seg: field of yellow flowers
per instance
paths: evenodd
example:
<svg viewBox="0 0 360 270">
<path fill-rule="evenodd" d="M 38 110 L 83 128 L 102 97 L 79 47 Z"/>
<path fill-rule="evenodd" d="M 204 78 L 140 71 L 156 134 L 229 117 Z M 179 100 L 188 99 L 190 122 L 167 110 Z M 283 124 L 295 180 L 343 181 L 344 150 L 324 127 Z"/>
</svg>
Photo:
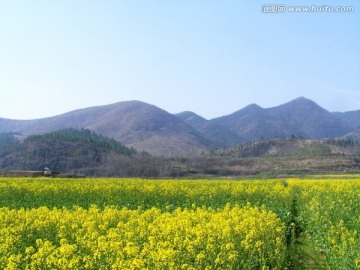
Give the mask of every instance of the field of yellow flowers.
<svg viewBox="0 0 360 270">
<path fill-rule="evenodd" d="M 355 176 L 350 179 L 331 179 L 241 180 L 154 180 L 132 179 L 62 179 L 0 178 L 0 269 L 310 269 L 360 269 L 360 177 Z"/>
</svg>

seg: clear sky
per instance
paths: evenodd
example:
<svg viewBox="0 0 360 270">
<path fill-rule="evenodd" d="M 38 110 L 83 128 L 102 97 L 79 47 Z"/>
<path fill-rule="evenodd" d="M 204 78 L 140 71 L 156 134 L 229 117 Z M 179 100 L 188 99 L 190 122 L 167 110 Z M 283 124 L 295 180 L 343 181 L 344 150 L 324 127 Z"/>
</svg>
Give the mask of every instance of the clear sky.
<svg viewBox="0 0 360 270">
<path fill-rule="evenodd" d="M 95 0 L 22 0 L 0 0 L 0 118 L 29 119 L 56 115 L 76 109 L 128 100 L 138 100 L 153 104 L 172 113 L 190 110 L 208 119 L 229 114 L 253 102 L 265 108 L 278 105 L 300 96 L 305 96 L 331 111 L 360 110 L 360 2 L 356 0 L 275 1 L 207 0 Z M 355 10 L 351 12 L 289 12 L 289 6 L 352 6 Z M 285 12 L 268 13 L 268 4 L 287 3 Z"/>
</svg>

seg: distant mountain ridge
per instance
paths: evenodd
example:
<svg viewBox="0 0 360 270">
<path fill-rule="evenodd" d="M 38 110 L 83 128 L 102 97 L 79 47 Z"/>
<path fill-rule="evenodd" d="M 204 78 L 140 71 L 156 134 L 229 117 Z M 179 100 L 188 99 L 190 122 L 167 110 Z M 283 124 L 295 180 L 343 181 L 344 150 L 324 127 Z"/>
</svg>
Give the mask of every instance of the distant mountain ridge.
<svg viewBox="0 0 360 270">
<path fill-rule="evenodd" d="M 293 136 L 307 138 L 326 138 L 341 137 L 353 132 L 360 130 L 360 110 L 356 111 L 340 113 L 331 113 L 312 101 L 303 97 L 300 97 L 284 104 L 274 107 L 265 109 L 255 104 L 248 105 L 246 107 L 231 114 L 209 120 L 201 125 L 196 126 L 186 119 L 181 119 L 186 123 L 192 126 L 201 132 L 203 127 L 212 123 L 216 123 L 217 125 L 229 130 L 238 136 L 241 143 L 281 137 L 287 138 Z M 235 144 L 227 144 L 227 146 L 231 146 Z"/>
<path fill-rule="evenodd" d="M 132 147 L 140 151 L 147 151 L 160 156 L 178 156 L 192 154 L 196 154 L 206 150 L 212 144 L 194 129 L 173 115 L 153 105 L 137 101 L 128 101 L 107 105 L 87 108 L 74 111 L 57 116 L 47 118 L 32 120 L 18 120 L 0 119 L 0 132 L 17 132 L 26 135 L 43 134 L 60 129 L 69 128 L 79 129 L 84 128 L 114 139 L 127 146 Z"/>
<path fill-rule="evenodd" d="M 255 104 L 250 105 L 231 114 L 209 120 L 189 111 L 173 115 L 153 105 L 138 101 L 128 101 L 76 110 L 56 116 L 32 120 L 15 120 L 0 118 L 0 133 L 9 132 L 19 133 L 25 135 L 42 134 L 66 128 L 80 129 L 85 128 L 107 137 L 112 138 L 125 145 L 134 148 L 139 151 L 146 151 L 157 156 L 173 157 L 197 155 L 212 148 L 232 146 L 243 143 L 281 137 L 325 138 L 340 137 L 355 133 L 360 131 L 360 110 L 356 111 L 340 113 L 331 113 L 312 101 L 303 97 L 301 97 L 284 104 L 270 108 L 263 108 Z"/>
</svg>

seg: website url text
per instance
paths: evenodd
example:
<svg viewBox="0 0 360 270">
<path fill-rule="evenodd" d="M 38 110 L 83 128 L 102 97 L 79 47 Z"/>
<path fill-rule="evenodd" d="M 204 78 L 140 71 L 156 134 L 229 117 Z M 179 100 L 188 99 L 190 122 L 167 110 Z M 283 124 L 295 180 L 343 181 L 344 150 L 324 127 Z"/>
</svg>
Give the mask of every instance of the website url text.
<svg viewBox="0 0 360 270">
<path fill-rule="evenodd" d="M 355 11 L 355 7 L 353 6 L 332 6 L 326 5 L 318 6 L 314 5 L 308 6 L 289 6 L 282 4 L 264 4 L 261 8 L 261 12 L 264 13 L 284 13 L 288 12 L 289 13 L 350 13 Z"/>
</svg>

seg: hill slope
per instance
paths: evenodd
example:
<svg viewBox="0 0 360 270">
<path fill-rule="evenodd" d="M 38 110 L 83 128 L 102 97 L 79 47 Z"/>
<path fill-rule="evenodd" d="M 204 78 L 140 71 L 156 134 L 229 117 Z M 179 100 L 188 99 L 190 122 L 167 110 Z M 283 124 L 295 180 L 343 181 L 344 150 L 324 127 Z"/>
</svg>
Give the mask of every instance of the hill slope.
<svg viewBox="0 0 360 270">
<path fill-rule="evenodd" d="M 356 156 L 360 155 L 360 142 L 358 142 L 349 138 L 339 139 L 299 139 L 278 138 L 244 144 L 228 148 L 213 150 L 212 155 L 235 157 L 302 157 L 304 158 L 317 156 L 340 155 L 347 155 Z"/>
<path fill-rule="evenodd" d="M 183 111 L 185 112 L 178 113 L 174 115 L 176 116 L 187 124 L 195 128 L 199 128 L 208 123 L 209 121 L 202 117 L 198 115 L 193 112 L 187 111 Z"/>
<path fill-rule="evenodd" d="M 32 120 L 16 120 L 0 119 L 0 132 L 18 132 L 26 135 L 41 134 L 65 128 L 73 128 L 78 129 L 83 128 L 91 130 L 97 133 L 114 139 L 130 147 L 133 147 L 140 151 L 144 150 L 156 155 L 169 156 L 187 155 L 199 153 L 212 145 L 210 141 L 204 138 L 195 130 L 174 116 L 152 105 L 137 101 L 128 101 L 102 106 L 88 108 L 74 111 L 61 115 L 42 119 Z"/>
<path fill-rule="evenodd" d="M 360 131 L 360 110 L 356 110 L 358 111 L 352 111 L 340 113 L 336 113 L 334 114 L 349 126 L 356 130 Z"/>
<path fill-rule="evenodd" d="M 301 131 L 292 129 L 289 129 L 289 125 L 271 114 L 267 109 L 264 109 L 254 103 L 236 112 L 229 115 L 214 119 L 211 121 L 221 125 L 222 125 L 228 128 L 239 136 L 245 138 L 245 141 L 255 141 L 263 139 L 278 137 L 288 137 L 294 134 L 299 135 L 303 135 Z"/>
<path fill-rule="evenodd" d="M 7 146 L 14 144 L 18 141 L 17 139 L 17 135 L 11 132 L 6 132 L 4 133 L 0 133 L 0 149 Z"/>
<path fill-rule="evenodd" d="M 190 126 L 191 126 L 204 136 L 206 138 L 215 143 L 215 147 L 224 147 L 242 143 L 246 140 L 225 126 L 212 121 L 209 121 L 196 114 L 192 112 L 187 111 L 180 113 L 176 114 L 177 117 Z"/>
</svg>

